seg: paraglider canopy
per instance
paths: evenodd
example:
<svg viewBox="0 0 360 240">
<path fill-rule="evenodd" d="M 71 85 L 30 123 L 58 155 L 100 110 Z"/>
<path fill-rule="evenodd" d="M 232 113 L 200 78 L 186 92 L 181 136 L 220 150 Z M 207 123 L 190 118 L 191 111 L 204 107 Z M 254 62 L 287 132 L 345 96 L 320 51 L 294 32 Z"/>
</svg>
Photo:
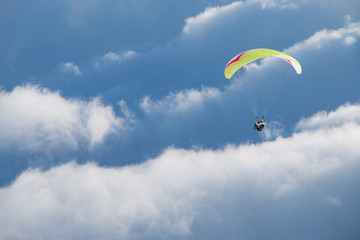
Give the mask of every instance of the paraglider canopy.
<svg viewBox="0 0 360 240">
<path fill-rule="evenodd" d="M 254 50 L 249 50 L 241 53 L 237 55 L 229 61 L 225 68 L 225 72 L 224 73 L 226 78 L 230 79 L 232 77 L 234 73 L 247 64 L 262 58 L 273 56 L 278 57 L 286 61 L 290 64 L 291 64 L 297 73 L 297 74 L 301 74 L 302 71 L 301 66 L 297 60 L 290 56 L 284 53 L 275 50 L 269 49 L 252 49 Z"/>
<path fill-rule="evenodd" d="M 269 58 L 276 68 L 273 69 L 265 68 L 271 65 L 261 64 L 261 71 L 252 71 L 246 72 L 248 75 L 244 75 L 243 88 L 246 94 L 244 94 L 257 119 L 258 119 L 258 107 L 261 107 L 263 116 L 260 121 L 255 121 L 254 129 L 261 131 L 265 128 L 264 116 L 272 105 L 279 93 L 285 83 L 283 80 L 287 78 L 281 70 L 281 66 L 277 63 L 285 61 L 285 66 L 292 71 L 291 66 L 296 72 L 297 74 L 301 74 L 302 70 L 300 63 L 294 58 L 285 53 L 270 49 L 261 48 L 259 49 L 248 50 L 237 55 L 228 62 L 225 68 L 224 74 L 226 78 L 230 79 L 237 71 L 248 64 L 260 59 Z M 280 75 L 272 75 L 270 70 L 275 70 L 275 74 L 279 70 Z M 270 58 L 273 57 L 280 59 L 279 61 L 274 61 Z M 265 79 L 271 79 L 271 81 L 262 81 Z M 289 63 L 291 67 L 287 67 Z"/>
</svg>

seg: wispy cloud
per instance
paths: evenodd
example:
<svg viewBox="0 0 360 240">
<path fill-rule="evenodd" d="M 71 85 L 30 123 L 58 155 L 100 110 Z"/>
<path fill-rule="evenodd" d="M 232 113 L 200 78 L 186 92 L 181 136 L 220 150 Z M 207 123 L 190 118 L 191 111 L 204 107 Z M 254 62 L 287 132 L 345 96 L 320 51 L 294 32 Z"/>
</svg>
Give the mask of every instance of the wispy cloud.
<svg viewBox="0 0 360 240">
<path fill-rule="evenodd" d="M 109 52 L 103 56 L 98 60 L 96 62 L 94 65 L 96 68 L 103 66 L 102 65 L 111 63 L 120 62 L 131 58 L 137 55 L 137 54 L 135 51 L 129 50 L 119 54 L 113 52 Z"/>
<path fill-rule="evenodd" d="M 158 101 L 154 101 L 149 97 L 145 97 L 142 101 L 140 105 L 144 112 L 149 114 L 154 113 L 167 113 L 171 114 L 178 113 L 194 109 L 201 106 L 204 102 L 209 100 L 218 98 L 220 95 L 220 90 L 215 88 L 209 88 L 205 87 L 200 90 L 192 89 L 182 91 L 175 93 L 170 93 L 169 95 Z"/>
<path fill-rule="evenodd" d="M 282 136 L 282 135 L 284 131 L 284 125 L 279 122 L 275 121 L 270 121 L 270 122 L 266 124 L 266 127 L 263 132 L 260 133 L 262 137 L 266 140 L 272 140 L 277 138 L 278 137 Z"/>
<path fill-rule="evenodd" d="M 299 7 L 292 1 L 290 0 L 248 0 L 245 2 L 251 3 L 255 3 L 259 4 L 262 8 L 263 9 L 271 8 L 288 9 L 294 9 Z"/>
<path fill-rule="evenodd" d="M 60 69 L 65 72 L 69 72 L 74 74 L 74 75 L 78 76 L 82 75 L 82 73 L 79 68 L 78 66 L 73 63 L 69 62 L 65 63 L 60 64 Z"/>
</svg>

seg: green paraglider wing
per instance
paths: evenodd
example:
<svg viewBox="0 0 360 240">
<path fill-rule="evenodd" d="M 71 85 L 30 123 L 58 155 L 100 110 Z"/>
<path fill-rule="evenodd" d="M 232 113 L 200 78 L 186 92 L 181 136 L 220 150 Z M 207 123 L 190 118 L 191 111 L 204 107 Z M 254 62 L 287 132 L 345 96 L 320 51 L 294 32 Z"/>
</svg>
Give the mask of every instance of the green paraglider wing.
<svg viewBox="0 0 360 240">
<path fill-rule="evenodd" d="M 224 73 L 226 78 L 230 79 L 235 72 L 244 66 L 250 63 L 259 59 L 267 57 L 272 56 L 278 57 L 286 61 L 290 64 L 291 64 L 297 73 L 297 74 L 301 74 L 302 71 L 300 63 L 297 60 L 290 56 L 284 53 L 275 50 L 269 49 L 254 49 L 252 50 L 246 51 L 239 54 L 229 61 L 225 68 L 225 72 Z"/>
</svg>

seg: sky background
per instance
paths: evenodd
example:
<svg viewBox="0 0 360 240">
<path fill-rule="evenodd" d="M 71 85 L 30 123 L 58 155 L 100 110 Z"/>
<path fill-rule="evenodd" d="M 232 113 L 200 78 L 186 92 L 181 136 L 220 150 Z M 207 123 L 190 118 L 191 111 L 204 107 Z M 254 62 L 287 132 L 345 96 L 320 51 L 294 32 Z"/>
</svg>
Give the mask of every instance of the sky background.
<svg viewBox="0 0 360 240">
<path fill-rule="evenodd" d="M 4 1 L 0 5 L 0 239 L 294 239 L 360 239 L 360 103 L 360 0 L 251 0 L 241 1 L 219 0 L 152 0 L 115 0 Z M 302 64 L 303 73 L 299 76 L 284 62 L 260 61 L 240 71 L 230 81 L 224 77 L 224 68 L 228 61 L 238 53 L 255 48 L 270 48 L 290 54 Z M 266 109 L 267 128 L 260 133 L 252 129 L 255 118 L 248 100 L 254 85 L 257 110 Z M 274 102 L 274 94 L 281 89 Z"/>
</svg>

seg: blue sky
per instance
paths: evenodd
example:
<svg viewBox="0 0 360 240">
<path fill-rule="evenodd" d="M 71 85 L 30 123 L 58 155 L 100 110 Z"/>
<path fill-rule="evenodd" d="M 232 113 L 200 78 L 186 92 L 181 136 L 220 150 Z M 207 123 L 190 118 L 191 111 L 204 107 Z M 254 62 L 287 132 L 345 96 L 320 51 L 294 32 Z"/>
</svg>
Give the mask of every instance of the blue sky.
<svg viewBox="0 0 360 240">
<path fill-rule="evenodd" d="M 0 238 L 7 239 L 272 239 L 359 239 L 359 215 L 360 125 L 359 83 L 360 67 L 360 2 L 356 0 L 316 0 L 312 1 L 262 0 L 233 1 L 221 0 L 203 1 L 91 0 L 39 1 L 18 1 L 0 2 L 0 114 Z M 240 52 L 255 48 L 270 48 L 288 53 L 301 63 L 303 72 L 299 77 L 286 64 L 271 72 L 267 67 L 271 62 L 262 61 L 243 70 L 230 80 L 224 78 L 224 67 L 231 58 Z M 252 128 L 255 117 L 247 100 L 247 86 L 261 81 L 256 98 L 258 109 L 267 105 L 280 85 L 281 91 L 267 112 L 267 126 L 264 132 L 255 132 Z"/>
</svg>

